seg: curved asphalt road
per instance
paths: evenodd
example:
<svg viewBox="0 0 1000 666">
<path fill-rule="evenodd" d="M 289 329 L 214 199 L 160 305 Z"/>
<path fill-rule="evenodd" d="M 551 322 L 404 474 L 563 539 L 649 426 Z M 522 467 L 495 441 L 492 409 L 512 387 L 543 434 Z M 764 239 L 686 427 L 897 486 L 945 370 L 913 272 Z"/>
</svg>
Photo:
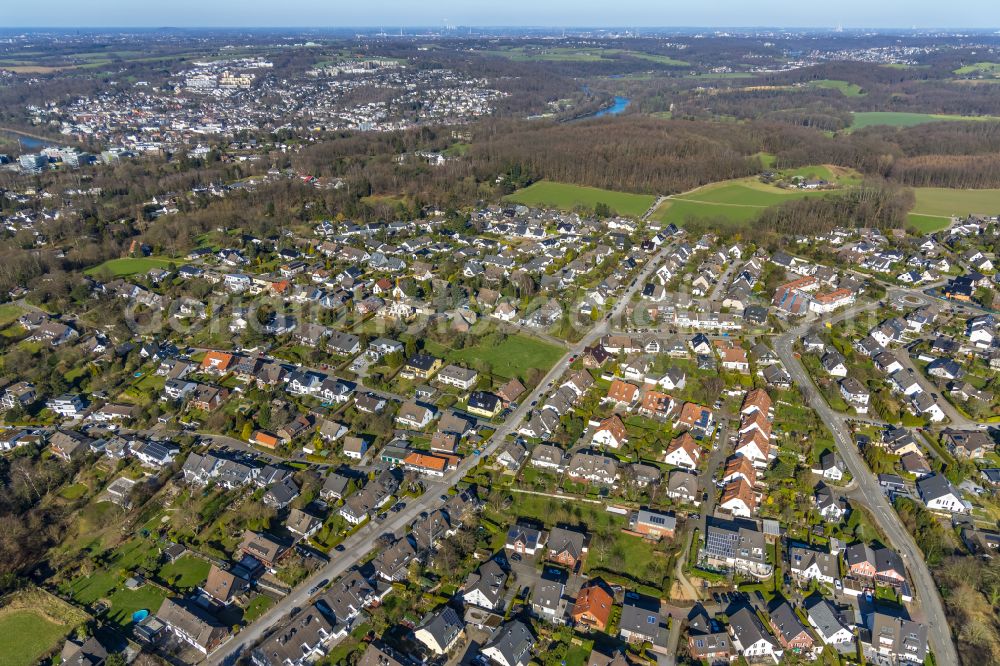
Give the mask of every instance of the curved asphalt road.
<svg viewBox="0 0 1000 666">
<path fill-rule="evenodd" d="M 776 339 L 774 349 L 796 384 L 808 388 L 809 404 L 820 416 L 835 438 L 839 452 L 857 484 L 855 495 L 868 506 L 893 548 L 899 552 L 914 584 L 917 599 L 925 615 L 930 646 L 939 664 L 958 665 L 959 661 L 939 592 L 920 551 L 881 489 L 875 476 L 868 467 L 854 443 L 843 415 L 833 411 L 814 385 L 798 358 L 793 355 L 793 345 L 818 323 L 814 320 L 796 327 Z M 847 319 L 863 311 L 876 308 L 875 304 L 851 308 L 823 321 L 832 322 Z"/>
</svg>

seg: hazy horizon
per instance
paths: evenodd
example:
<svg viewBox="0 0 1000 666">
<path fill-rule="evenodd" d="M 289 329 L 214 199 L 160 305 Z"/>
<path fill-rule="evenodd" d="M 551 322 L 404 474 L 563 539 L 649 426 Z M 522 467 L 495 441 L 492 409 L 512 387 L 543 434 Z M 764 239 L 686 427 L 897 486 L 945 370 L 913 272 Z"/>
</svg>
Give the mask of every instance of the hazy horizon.
<svg viewBox="0 0 1000 666">
<path fill-rule="evenodd" d="M 834 5 L 813 5 L 785 0 L 763 0 L 752 4 L 737 0 L 717 0 L 709 6 L 693 6 L 686 2 L 627 0 L 611 3 L 588 0 L 548 0 L 544 1 L 510 0 L 501 6 L 479 0 L 431 0 L 418 3 L 411 0 L 384 0 L 366 5 L 288 8 L 266 0 L 180 0 L 146 5 L 129 0 L 96 0 L 87 4 L 74 0 L 51 0 L 46 3 L 5 6 L 4 28 L 182 28 L 287 29 L 417 28 L 471 27 L 517 29 L 559 28 L 732 29 L 834 29 L 966 30 L 987 31 L 1000 24 L 1000 4 L 992 0 L 957 0 L 951 3 L 891 0 L 877 4 L 860 0 L 844 0 Z"/>
</svg>

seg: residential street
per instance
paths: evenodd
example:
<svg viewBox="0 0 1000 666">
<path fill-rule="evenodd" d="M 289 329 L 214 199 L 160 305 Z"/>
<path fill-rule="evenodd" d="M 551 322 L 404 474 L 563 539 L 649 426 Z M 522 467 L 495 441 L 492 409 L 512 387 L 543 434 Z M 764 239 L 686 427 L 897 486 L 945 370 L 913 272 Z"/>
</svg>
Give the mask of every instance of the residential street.
<svg viewBox="0 0 1000 666">
<path fill-rule="evenodd" d="M 831 409 L 813 384 L 803 365 L 793 354 L 793 344 L 818 322 L 810 321 L 792 329 L 776 339 L 774 349 L 796 384 L 806 387 L 810 406 L 818 413 L 833 435 L 839 452 L 857 484 L 852 498 L 865 504 L 872 512 L 893 548 L 898 551 L 905 562 L 915 588 L 916 598 L 926 617 L 931 648 L 940 664 L 959 664 L 958 657 L 950 632 L 942 602 L 934 581 L 920 551 L 888 500 L 854 443 L 844 417 Z M 835 322 L 850 318 L 861 312 L 876 308 L 874 304 L 850 308 L 824 321 Z"/>
<path fill-rule="evenodd" d="M 913 362 L 908 349 L 904 348 L 896 356 L 905 369 L 909 371 L 925 393 L 934 397 L 934 401 L 939 406 L 950 421 L 953 427 L 962 428 L 977 428 L 977 423 L 961 414 L 941 393 L 938 389 Z"/>
<path fill-rule="evenodd" d="M 610 321 L 616 321 L 621 317 L 632 296 L 641 286 L 670 249 L 669 243 L 651 257 L 630 286 L 622 295 L 609 315 L 564 354 L 503 424 L 499 426 L 480 456 L 468 456 L 453 470 L 440 480 L 427 483 L 427 491 L 419 498 L 409 501 L 403 510 L 380 523 L 370 522 L 342 542 L 345 551 L 331 553 L 331 562 L 304 581 L 257 620 L 205 658 L 201 663 L 213 666 L 232 664 L 262 639 L 292 611 L 307 606 L 311 597 L 310 590 L 322 580 L 332 581 L 346 572 L 375 546 L 375 542 L 382 533 L 401 534 L 423 512 L 429 512 L 444 502 L 439 498 L 455 485 L 482 459 L 489 458 L 508 436 L 514 434 L 532 410 L 532 404 L 550 390 L 550 385 L 564 373 L 575 358 L 607 332 Z"/>
</svg>

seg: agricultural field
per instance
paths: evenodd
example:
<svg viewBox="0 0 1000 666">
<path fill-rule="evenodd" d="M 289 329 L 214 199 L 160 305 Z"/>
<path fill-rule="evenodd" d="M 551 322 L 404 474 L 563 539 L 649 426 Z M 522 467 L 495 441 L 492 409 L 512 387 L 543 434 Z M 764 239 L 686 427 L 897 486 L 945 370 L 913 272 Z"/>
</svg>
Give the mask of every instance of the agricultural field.
<svg viewBox="0 0 1000 666">
<path fill-rule="evenodd" d="M 147 272 L 155 268 L 167 268 L 175 261 L 167 258 L 143 257 L 133 258 L 129 257 L 109 260 L 84 272 L 93 276 L 107 270 L 116 277 L 123 277 Z"/>
<path fill-rule="evenodd" d="M 884 125 L 895 127 L 909 127 L 927 123 L 947 121 L 990 121 L 1000 119 L 994 116 L 966 116 L 904 112 L 855 112 L 850 130 L 856 130 L 871 126 Z"/>
<path fill-rule="evenodd" d="M 991 77 L 1000 77 L 1000 63 L 992 62 L 979 62 L 963 66 L 954 70 L 955 74 L 961 76 L 977 75 Z"/>
<path fill-rule="evenodd" d="M 962 217 L 971 214 L 996 215 L 1000 210 L 1000 189 L 961 190 L 957 189 L 923 187 L 914 189 L 916 201 L 908 220 L 918 229 L 925 232 L 935 231 L 947 227 L 953 215 Z"/>
<path fill-rule="evenodd" d="M 748 178 L 711 184 L 673 197 L 663 202 L 653 215 L 654 219 L 667 223 L 681 224 L 691 217 L 711 219 L 737 226 L 744 225 L 756 219 L 764 209 L 795 199 L 813 196 L 822 196 L 828 192 L 823 190 L 784 189 L 762 183 L 753 178 Z M 779 174 L 783 180 L 798 176 L 807 179 L 814 178 L 845 186 L 856 184 L 861 179 L 852 171 L 821 165 L 815 165 L 788 170 Z"/>
<path fill-rule="evenodd" d="M 655 201 L 655 196 L 614 191 L 591 187 L 547 181 L 539 181 L 508 196 L 505 200 L 514 203 L 537 207 L 550 207 L 571 211 L 577 209 L 592 210 L 598 204 L 606 204 L 616 213 L 624 216 L 641 217 Z"/>
<path fill-rule="evenodd" d="M 908 224 L 922 234 L 933 233 L 947 227 L 949 223 L 949 218 L 945 217 L 911 213 L 907 215 Z"/>
<path fill-rule="evenodd" d="M 708 72 L 689 75 L 684 78 L 715 80 L 737 79 L 748 78 L 754 78 L 755 74 L 747 72 Z"/>
</svg>

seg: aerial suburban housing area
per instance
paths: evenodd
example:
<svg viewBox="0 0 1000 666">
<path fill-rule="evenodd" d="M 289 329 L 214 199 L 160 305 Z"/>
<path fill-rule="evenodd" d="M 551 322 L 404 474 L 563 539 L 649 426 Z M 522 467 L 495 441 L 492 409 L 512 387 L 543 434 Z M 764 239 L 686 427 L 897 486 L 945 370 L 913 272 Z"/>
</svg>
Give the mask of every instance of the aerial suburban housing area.
<svg viewBox="0 0 1000 666">
<path fill-rule="evenodd" d="M 987 665 L 1000 663 L 1000 326 L 1000 161 L 1000 37 L 991 31 L 578 29 L 457 28 L 440 28 L 0 29 L 0 665 L 415 666 L 604 666 L 748 663 Z M 94 2 L 94 25 L 127 25 L 127 19 Z M 636 25 L 671 22 L 651 5 Z"/>
</svg>

